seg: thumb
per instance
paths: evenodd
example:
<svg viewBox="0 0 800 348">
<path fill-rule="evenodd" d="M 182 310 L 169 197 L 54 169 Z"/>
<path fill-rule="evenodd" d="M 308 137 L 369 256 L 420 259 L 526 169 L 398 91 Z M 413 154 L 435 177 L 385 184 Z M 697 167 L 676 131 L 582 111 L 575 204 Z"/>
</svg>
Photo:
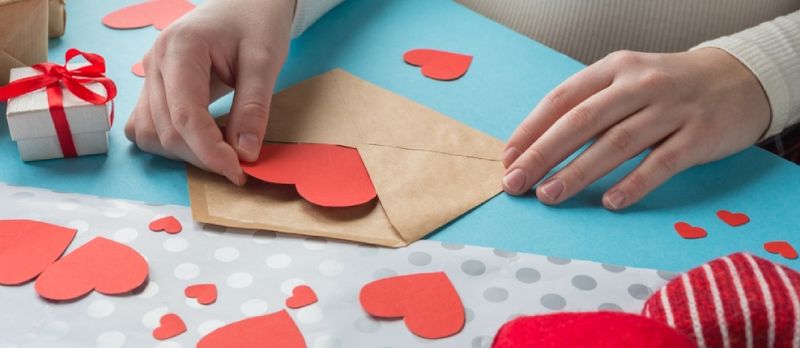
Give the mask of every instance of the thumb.
<svg viewBox="0 0 800 348">
<path fill-rule="evenodd" d="M 256 160 L 259 154 L 268 123 L 270 105 L 276 78 L 283 59 L 276 61 L 276 57 L 272 56 L 264 49 L 253 49 L 241 51 L 239 55 L 236 74 L 236 83 L 233 103 L 229 120 L 226 129 L 226 137 L 228 142 L 237 152 L 241 160 L 250 162 Z"/>
</svg>

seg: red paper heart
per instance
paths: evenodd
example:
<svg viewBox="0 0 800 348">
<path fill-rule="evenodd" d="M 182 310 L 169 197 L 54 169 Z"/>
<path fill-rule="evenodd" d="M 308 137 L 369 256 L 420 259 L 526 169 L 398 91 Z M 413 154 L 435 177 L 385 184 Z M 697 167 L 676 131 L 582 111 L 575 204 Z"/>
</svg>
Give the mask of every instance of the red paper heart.
<svg viewBox="0 0 800 348">
<path fill-rule="evenodd" d="M 151 0 L 125 7 L 115 11 L 105 16 L 102 20 L 103 24 L 111 28 L 118 29 L 133 29 L 146 27 L 152 25 L 158 30 L 162 30 L 196 6 L 192 3 L 185 0 Z"/>
<path fill-rule="evenodd" d="M 466 73 L 472 61 L 473 57 L 468 55 L 432 49 L 414 49 L 406 52 L 403 56 L 405 62 L 412 65 L 421 67 L 421 73 L 425 76 L 433 79 L 447 81 L 458 79 Z"/>
<path fill-rule="evenodd" d="M 147 280 L 148 272 L 148 264 L 137 251 L 123 244 L 101 237 L 97 237 L 65 256 L 44 270 L 35 282 L 35 289 L 39 295 L 49 300 L 73 300 L 88 294 L 93 290 L 108 295 L 120 295 L 131 291 L 141 286 Z"/>
<path fill-rule="evenodd" d="M 152 221 L 149 225 L 149 229 L 154 232 L 158 232 L 163 231 L 169 234 L 176 234 L 182 231 L 182 226 L 179 220 L 178 220 L 173 216 L 168 216 Z"/>
<path fill-rule="evenodd" d="M 164 340 L 172 338 L 177 336 L 183 333 L 187 330 L 186 326 L 183 320 L 176 314 L 169 313 L 164 315 L 160 319 L 160 326 L 154 329 L 152 333 L 153 337 L 159 340 Z"/>
<path fill-rule="evenodd" d="M 764 244 L 764 249 L 768 252 L 773 254 L 777 254 L 785 258 L 790 259 L 798 259 L 798 254 L 794 247 L 790 243 L 786 241 L 772 241 Z"/>
<path fill-rule="evenodd" d="M 254 347 L 306 348 L 304 337 L 286 310 L 281 311 L 261 316 L 253 317 L 229 324 L 213 331 L 202 338 L 197 344 L 197 348 Z"/>
<path fill-rule="evenodd" d="M 675 230 L 677 231 L 680 236 L 686 239 L 694 239 L 703 238 L 707 236 L 706 230 L 700 227 L 693 226 L 687 223 L 683 222 L 679 222 L 674 225 Z"/>
<path fill-rule="evenodd" d="M 750 221 L 749 217 L 743 213 L 736 213 L 730 212 L 726 210 L 719 210 L 716 214 L 720 220 L 733 227 L 744 225 Z"/>
<path fill-rule="evenodd" d="M 140 60 L 140 62 L 138 62 L 132 66 L 131 70 L 133 74 L 139 77 L 145 77 L 145 69 L 143 64 Z"/>
<path fill-rule="evenodd" d="M 300 308 L 316 303 L 318 299 L 314 291 L 309 286 L 305 285 L 298 285 L 293 290 L 293 295 L 285 301 L 285 305 L 289 308 L 296 309 Z"/>
<path fill-rule="evenodd" d="M 363 204 L 375 198 L 376 194 L 373 184 L 357 150 L 352 148 L 327 144 L 263 144 L 258 160 L 252 163 L 242 162 L 244 172 L 257 179 L 267 182 L 281 184 L 294 184 L 299 194 L 308 201 L 314 204 L 326 207 L 345 207 Z"/>
<path fill-rule="evenodd" d="M 0 285 L 18 285 L 32 280 L 60 257 L 72 241 L 76 234 L 76 230 L 41 222 L 29 220 L 0 220 Z"/>
<path fill-rule="evenodd" d="M 434 339 L 451 336 L 461 331 L 465 322 L 464 308 L 458 294 L 447 276 L 444 272 L 411 274 L 380 279 L 363 286 L 359 295 L 360 303 L 367 313 L 377 318 L 403 318 L 406 325 L 411 332 L 423 338 Z"/>
<path fill-rule="evenodd" d="M 191 298 L 195 298 L 200 304 L 207 305 L 211 304 L 215 302 L 217 298 L 217 288 L 215 284 L 209 284 L 197 284 L 186 287 L 184 293 L 186 297 Z"/>
</svg>

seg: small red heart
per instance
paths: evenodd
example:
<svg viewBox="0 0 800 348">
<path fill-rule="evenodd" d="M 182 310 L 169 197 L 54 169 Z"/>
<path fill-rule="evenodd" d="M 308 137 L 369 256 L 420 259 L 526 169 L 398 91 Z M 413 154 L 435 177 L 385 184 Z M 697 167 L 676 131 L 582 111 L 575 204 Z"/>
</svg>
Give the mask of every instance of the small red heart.
<svg viewBox="0 0 800 348">
<path fill-rule="evenodd" d="M 84 296 L 93 290 L 108 295 L 118 295 L 127 293 L 141 286 L 147 280 L 148 272 L 148 265 L 144 258 L 135 250 L 123 244 L 101 237 L 96 237 L 68 254 L 44 270 L 35 282 L 35 289 L 40 296 L 52 300 L 71 300 Z"/>
<path fill-rule="evenodd" d="M 790 259 L 798 259 L 798 254 L 794 247 L 790 243 L 786 241 L 772 241 L 764 244 L 764 249 L 768 252 L 773 254 L 777 254 L 785 258 Z"/>
<path fill-rule="evenodd" d="M 296 309 L 300 308 L 316 303 L 318 299 L 315 293 L 309 286 L 305 285 L 298 285 L 293 290 L 293 295 L 285 301 L 285 305 L 289 308 Z"/>
<path fill-rule="evenodd" d="M 694 239 L 703 238 L 707 236 L 706 230 L 700 227 L 693 226 L 687 223 L 683 222 L 679 222 L 674 225 L 675 230 L 677 231 L 680 236 L 686 239 Z"/>
<path fill-rule="evenodd" d="M 60 257 L 72 241 L 77 231 L 72 229 L 32 220 L 0 220 L 0 285 L 18 285 L 32 280 Z"/>
<path fill-rule="evenodd" d="M 433 79 L 447 81 L 458 79 L 466 73 L 472 61 L 473 57 L 468 55 L 432 49 L 414 49 L 406 52 L 403 56 L 404 60 L 407 64 L 421 67 L 421 73 L 425 76 Z"/>
<path fill-rule="evenodd" d="M 184 292 L 185 296 L 189 298 L 193 298 L 197 299 L 198 303 L 205 305 L 211 304 L 215 302 L 217 298 L 217 288 L 215 284 L 208 283 L 210 284 L 197 284 L 186 287 Z"/>
<path fill-rule="evenodd" d="M 461 331 L 465 322 L 464 308 L 459 296 L 446 274 L 443 272 L 411 274 L 380 279 L 366 285 L 361 289 L 359 297 L 362 306 L 366 312 L 375 317 L 382 318 L 403 318 L 406 326 L 414 334 L 422 338 L 435 339 L 451 336 Z"/>
<path fill-rule="evenodd" d="M 173 216 L 168 216 L 152 221 L 149 225 L 149 229 L 154 232 L 158 232 L 163 231 L 169 234 L 176 234 L 182 231 L 182 226 L 179 220 L 178 220 Z"/>
<path fill-rule="evenodd" d="M 304 337 L 286 310 L 281 311 L 261 316 L 253 317 L 229 324 L 215 330 L 203 337 L 197 344 L 197 348 L 256 347 L 306 348 Z"/>
<path fill-rule="evenodd" d="M 750 221 L 749 217 L 743 213 L 735 213 L 725 210 L 719 210 L 716 214 L 720 220 L 733 227 L 737 227 L 745 224 Z"/>
<path fill-rule="evenodd" d="M 133 29 L 146 27 L 152 25 L 158 30 L 162 30 L 186 13 L 192 10 L 196 5 L 186 0 L 151 0 L 125 7 L 117 10 L 105 16 L 102 20 L 103 24 L 111 28 L 118 29 Z"/>
<path fill-rule="evenodd" d="M 153 337 L 159 340 L 166 340 L 177 336 L 183 333 L 187 330 L 186 326 L 183 320 L 176 314 L 172 313 L 164 314 L 160 319 L 160 326 L 154 329 L 152 333 Z"/>
<path fill-rule="evenodd" d="M 261 181 L 280 184 L 294 184 L 299 194 L 306 200 L 317 205 L 327 207 L 345 207 L 365 204 L 376 197 L 376 192 L 365 167 L 357 150 L 353 148 L 327 144 L 264 144 L 256 161 L 250 163 L 242 162 L 241 166 L 245 173 Z"/>
<path fill-rule="evenodd" d="M 138 62 L 132 66 L 131 70 L 133 74 L 139 77 L 145 77 L 145 69 L 143 63 L 142 61 Z"/>
</svg>

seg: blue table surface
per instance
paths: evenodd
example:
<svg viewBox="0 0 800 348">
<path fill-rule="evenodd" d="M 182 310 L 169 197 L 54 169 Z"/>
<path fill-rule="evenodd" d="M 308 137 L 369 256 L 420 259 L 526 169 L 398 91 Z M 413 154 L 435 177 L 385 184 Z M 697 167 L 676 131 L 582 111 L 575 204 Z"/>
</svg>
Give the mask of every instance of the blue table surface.
<svg viewBox="0 0 800 348">
<path fill-rule="evenodd" d="M 748 251 L 798 267 L 800 262 L 787 261 L 763 251 L 762 243 L 772 240 L 787 240 L 800 247 L 800 184 L 800 168 L 755 147 L 733 157 L 681 173 L 636 206 L 618 214 L 603 209 L 599 201 L 604 190 L 630 170 L 640 158 L 634 159 L 566 203 L 556 207 L 544 206 L 532 196 L 514 197 L 502 194 L 431 235 L 430 239 L 617 264 L 682 271 L 718 256 L 737 251 Z M 424 0 L 382 1 L 346 1 L 292 43 L 290 54 L 278 84 L 279 90 L 337 66 L 503 140 L 547 92 L 584 65 L 451 2 Z M 124 31 L 108 29 L 101 24 L 102 16 L 133 1 L 97 1 L 80 0 L 67 2 L 67 35 L 50 43 L 50 61 L 62 62 L 65 50 L 72 47 L 103 54 L 108 59 L 109 75 L 118 83 L 117 121 L 111 132 L 110 154 L 73 159 L 22 163 L 8 133 L 4 117 L 0 124 L 0 182 L 148 202 L 189 205 L 184 164 L 143 153 L 125 139 L 122 127 L 134 105 L 143 81 L 130 73 L 130 67 L 141 58 L 158 33 L 153 27 Z M 474 54 L 474 61 L 466 76 L 454 82 L 439 82 L 422 77 L 418 70 L 403 63 L 401 56 L 408 49 L 427 47 Z M 709 237 L 698 240 L 684 240 L 675 233 L 672 225 L 679 220 L 707 228 Z M 752 222 L 736 229 L 726 225 L 714 216 L 718 209 L 747 212 Z M 215 114 L 223 114 L 230 107 L 230 98 L 225 98 L 210 107 Z"/>
</svg>

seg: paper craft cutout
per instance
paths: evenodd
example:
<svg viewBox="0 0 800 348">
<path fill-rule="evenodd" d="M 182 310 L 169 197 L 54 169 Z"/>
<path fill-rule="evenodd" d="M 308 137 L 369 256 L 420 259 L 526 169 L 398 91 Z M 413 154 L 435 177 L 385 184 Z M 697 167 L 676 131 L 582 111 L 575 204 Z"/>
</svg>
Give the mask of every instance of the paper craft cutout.
<svg viewBox="0 0 800 348">
<path fill-rule="evenodd" d="M 145 69 L 143 63 L 140 61 L 133 65 L 131 69 L 131 72 L 135 75 L 139 77 L 145 77 Z"/>
<path fill-rule="evenodd" d="M 788 259 L 798 259 L 798 253 L 795 249 L 789 242 L 785 241 L 772 241 L 764 244 L 764 248 L 768 253 L 776 254 Z"/>
<path fill-rule="evenodd" d="M 286 310 L 281 311 L 261 316 L 253 317 L 229 324 L 215 330 L 203 337 L 197 344 L 197 348 L 254 347 L 271 348 L 305 348 L 306 346 L 304 338 L 295 323 Z"/>
<path fill-rule="evenodd" d="M 135 250 L 123 244 L 101 237 L 96 237 L 63 257 L 44 270 L 35 282 L 35 288 L 38 294 L 46 299 L 59 301 L 77 299 L 89 293 L 93 290 L 108 295 L 119 295 L 127 293 L 142 286 L 148 278 L 148 265 L 144 258 Z"/>
<path fill-rule="evenodd" d="M 464 307 L 458 294 L 447 276 L 444 272 L 435 272 L 404 275 L 380 279 L 365 285 L 361 290 L 359 296 L 360 303 L 366 312 L 375 317 L 392 319 L 397 318 L 403 318 L 406 326 L 414 334 L 420 337 L 431 339 L 435 339 L 447 337 L 454 335 L 461 331 L 465 323 Z"/>
<path fill-rule="evenodd" d="M 703 238 L 707 236 L 707 231 L 700 227 L 693 226 L 687 223 L 683 222 L 679 222 L 674 225 L 675 229 L 680 236 L 686 239 L 694 239 Z"/>
<path fill-rule="evenodd" d="M 294 288 L 292 296 L 285 301 L 285 305 L 289 308 L 294 309 L 298 309 L 316 303 L 318 300 L 316 293 L 309 286 L 305 285 L 299 285 Z"/>
<path fill-rule="evenodd" d="M 253 177 L 266 182 L 282 184 L 293 184 L 302 197 L 312 203 L 325 207 L 346 207 L 364 204 L 375 198 L 376 192 L 357 150 L 353 148 L 326 144 L 264 144 L 256 161 L 251 163 L 241 162 L 243 171 Z"/>
<path fill-rule="evenodd" d="M 735 213 L 725 210 L 719 210 L 716 214 L 718 218 L 727 224 L 733 227 L 737 227 L 745 224 L 750 221 L 749 217 L 743 213 Z"/>
<path fill-rule="evenodd" d="M 183 320 L 176 314 L 172 313 L 168 313 L 163 315 L 160 319 L 160 325 L 153 330 L 152 334 L 155 339 L 160 340 L 166 340 L 177 336 L 187 331 L 187 328 Z"/>
<path fill-rule="evenodd" d="M 107 15 L 102 19 L 103 24 L 114 29 L 134 29 L 146 27 L 151 25 L 160 30 L 164 29 L 176 20 L 194 8 L 194 4 L 186 0 L 151 0 L 122 8 Z"/>
<path fill-rule="evenodd" d="M 32 280 L 60 257 L 72 241 L 76 234 L 76 230 L 33 220 L 0 220 L 0 285 L 18 285 Z"/>
<path fill-rule="evenodd" d="M 217 298 L 217 288 L 215 284 L 209 283 L 207 284 L 197 284 L 186 287 L 184 293 L 186 297 L 196 299 L 200 304 L 205 305 L 209 305 L 215 302 Z"/>
<path fill-rule="evenodd" d="M 224 226 L 327 237 L 395 247 L 406 245 L 422 237 L 490 199 L 502 191 L 501 182 L 505 169 L 500 159 L 504 146 L 503 142 L 410 100 L 337 69 L 288 88 L 273 96 L 266 138 L 268 142 L 289 143 L 337 144 L 357 149 L 379 198 L 367 204 L 344 208 L 330 208 L 318 206 L 298 197 L 297 192 L 290 186 L 267 184 L 252 179 L 243 188 L 232 185 L 223 178 L 192 167 L 188 167 L 190 197 L 193 216 L 197 222 Z"/>
<path fill-rule="evenodd" d="M 430 49 L 414 49 L 406 52 L 403 56 L 404 61 L 408 64 L 420 67 L 423 75 L 436 80 L 449 81 L 457 79 L 465 75 L 472 61 L 472 56 L 452 52 Z"/>
<path fill-rule="evenodd" d="M 149 229 L 154 232 L 159 232 L 163 231 L 169 234 L 176 234 L 182 232 L 182 226 L 180 222 L 173 216 L 168 216 L 152 221 L 149 225 Z"/>
</svg>

